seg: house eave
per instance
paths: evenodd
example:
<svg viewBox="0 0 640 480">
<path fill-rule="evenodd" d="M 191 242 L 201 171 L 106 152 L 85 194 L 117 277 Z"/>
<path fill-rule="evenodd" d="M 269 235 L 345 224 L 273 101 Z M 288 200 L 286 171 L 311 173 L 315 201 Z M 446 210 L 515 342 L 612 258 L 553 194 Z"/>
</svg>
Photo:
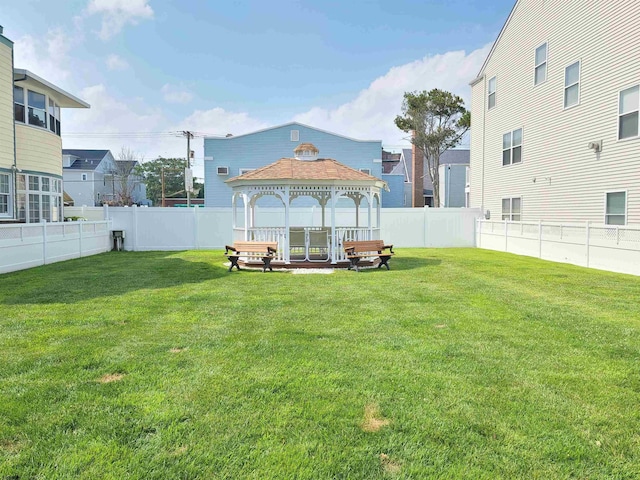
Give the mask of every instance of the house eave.
<svg viewBox="0 0 640 480">
<path fill-rule="evenodd" d="M 27 79 L 35 83 L 41 87 L 55 93 L 61 107 L 66 108 L 90 108 L 90 105 L 86 102 L 80 99 L 40 77 L 25 69 L 16 69 L 14 71 L 14 81 L 22 81 Z"/>
</svg>

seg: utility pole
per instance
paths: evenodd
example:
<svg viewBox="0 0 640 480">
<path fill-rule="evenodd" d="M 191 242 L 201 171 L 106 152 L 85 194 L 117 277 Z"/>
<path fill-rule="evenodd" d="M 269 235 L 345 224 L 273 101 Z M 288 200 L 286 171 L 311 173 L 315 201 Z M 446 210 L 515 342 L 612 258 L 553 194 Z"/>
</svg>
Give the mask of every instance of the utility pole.
<svg viewBox="0 0 640 480">
<path fill-rule="evenodd" d="M 191 157 L 190 140 L 195 136 L 189 131 L 183 131 L 183 135 L 187 137 L 187 149 L 186 164 L 186 168 L 189 169 L 190 167 L 190 155 Z M 190 186 L 186 186 L 186 176 L 185 178 L 185 187 L 187 198 L 187 207 L 191 206 L 190 196 L 191 194 Z"/>
</svg>

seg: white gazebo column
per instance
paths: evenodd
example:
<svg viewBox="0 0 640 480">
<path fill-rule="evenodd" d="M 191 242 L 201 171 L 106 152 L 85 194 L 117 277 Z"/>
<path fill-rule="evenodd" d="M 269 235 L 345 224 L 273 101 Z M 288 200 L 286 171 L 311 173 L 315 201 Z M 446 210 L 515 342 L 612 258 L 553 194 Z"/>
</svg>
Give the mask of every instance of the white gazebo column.
<svg viewBox="0 0 640 480">
<path fill-rule="evenodd" d="M 290 204 L 291 200 L 290 191 L 290 186 L 286 185 L 282 194 L 282 200 L 284 204 L 285 208 L 285 233 L 284 237 L 286 240 L 284 255 L 284 259 L 286 264 L 290 264 Z"/>
<path fill-rule="evenodd" d="M 246 241 L 250 240 L 249 237 L 249 204 L 250 200 L 249 199 L 249 195 L 245 192 L 243 192 L 242 198 L 243 196 L 244 210 L 244 240 Z"/>
<path fill-rule="evenodd" d="M 337 203 L 335 186 L 331 186 L 331 236 L 332 240 L 331 251 L 331 263 L 336 265 L 337 261 L 337 250 L 339 246 L 336 229 L 336 203 Z"/>
<path fill-rule="evenodd" d="M 373 231 L 372 218 L 373 198 L 373 194 L 370 188 L 368 195 L 367 193 L 368 209 L 368 218 L 369 236 L 369 240 L 373 240 Z"/>
<path fill-rule="evenodd" d="M 379 194 L 376 194 L 377 202 L 376 208 L 377 210 L 377 224 L 376 226 L 378 230 L 378 237 L 382 236 L 381 235 L 381 199 Z"/>
</svg>

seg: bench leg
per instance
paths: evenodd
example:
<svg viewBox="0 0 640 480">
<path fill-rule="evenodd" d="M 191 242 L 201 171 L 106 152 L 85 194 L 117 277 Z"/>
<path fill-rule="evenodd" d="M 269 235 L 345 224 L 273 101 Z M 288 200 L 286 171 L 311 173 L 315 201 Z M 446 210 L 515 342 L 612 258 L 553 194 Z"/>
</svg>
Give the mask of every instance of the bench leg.
<svg viewBox="0 0 640 480">
<path fill-rule="evenodd" d="M 356 272 L 359 272 L 358 265 L 358 263 L 360 259 L 360 257 L 351 257 L 353 258 L 349 258 L 350 262 L 350 264 L 348 268 L 348 270 L 352 270 L 350 269 L 354 268 Z"/>
<path fill-rule="evenodd" d="M 228 258 L 231 262 L 231 266 L 230 266 L 228 271 L 231 272 L 234 266 L 236 267 L 239 272 L 240 268 L 238 264 L 239 256 L 228 256 Z"/>
<path fill-rule="evenodd" d="M 267 257 L 263 257 L 262 259 L 264 264 L 263 269 L 263 273 L 266 272 L 267 267 L 270 271 L 274 271 L 273 270 L 271 266 L 271 261 L 273 257 L 269 256 Z"/>
<path fill-rule="evenodd" d="M 379 258 L 380 262 L 378 266 L 379 269 L 382 265 L 386 266 L 387 270 L 391 269 L 390 268 L 388 264 L 388 262 L 390 258 L 390 256 L 380 256 Z"/>
</svg>

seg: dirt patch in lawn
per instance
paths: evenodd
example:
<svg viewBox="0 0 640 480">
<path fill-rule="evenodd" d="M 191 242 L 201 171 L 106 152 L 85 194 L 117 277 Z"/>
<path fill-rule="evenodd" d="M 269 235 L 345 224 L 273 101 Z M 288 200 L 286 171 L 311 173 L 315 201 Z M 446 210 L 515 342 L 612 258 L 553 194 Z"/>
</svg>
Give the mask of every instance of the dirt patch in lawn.
<svg viewBox="0 0 640 480">
<path fill-rule="evenodd" d="M 381 453 L 380 458 L 381 465 L 385 473 L 392 475 L 396 475 L 396 474 L 400 473 L 401 467 L 399 463 L 392 460 L 387 454 Z"/>
<path fill-rule="evenodd" d="M 183 352 L 183 351 L 187 349 L 183 347 L 174 347 L 169 350 L 170 353 L 174 353 L 175 354 Z"/>
<path fill-rule="evenodd" d="M 366 432 L 378 432 L 381 428 L 390 424 L 390 420 L 385 418 L 380 415 L 379 408 L 378 404 L 370 404 L 365 406 L 364 418 L 361 424 L 362 430 Z"/>
<path fill-rule="evenodd" d="M 446 325 L 444 324 L 439 324 L 434 326 L 436 327 L 434 328 L 440 328 L 438 329 L 446 328 Z"/>
<path fill-rule="evenodd" d="M 110 383 L 118 381 L 119 381 L 126 375 L 119 373 L 116 373 L 112 374 L 106 374 L 101 377 L 98 381 L 101 383 Z"/>
</svg>

